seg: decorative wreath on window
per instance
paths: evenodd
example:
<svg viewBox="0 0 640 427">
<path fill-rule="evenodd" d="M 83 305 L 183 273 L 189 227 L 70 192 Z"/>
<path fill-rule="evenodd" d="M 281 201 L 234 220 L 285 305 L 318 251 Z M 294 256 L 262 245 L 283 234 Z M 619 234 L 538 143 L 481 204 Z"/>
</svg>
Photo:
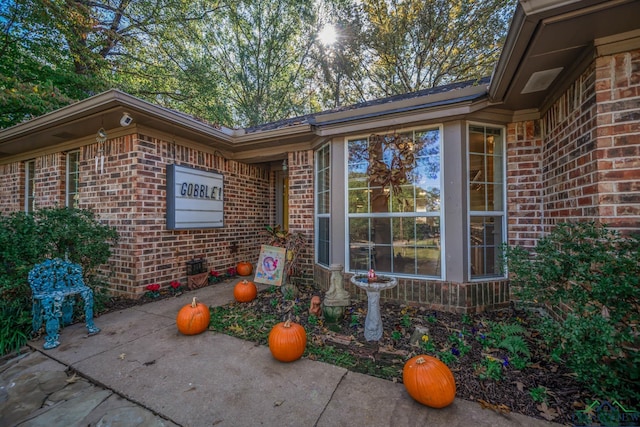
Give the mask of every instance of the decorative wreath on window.
<svg viewBox="0 0 640 427">
<path fill-rule="evenodd" d="M 400 192 L 400 186 L 408 182 L 409 176 L 415 167 L 414 145 L 414 141 L 406 135 L 381 135 L 375 134 L 370 136 L 368 149 L 369 161 L 369 165 L 367 170 L 370 180 L 370 185 L 381 186 L 384 190 L 388 185 L 395 196 Z M 390 166 L 385 163 L 383 158 L 385 150 L 391 150 L 393 154 Z"/>
</svg>

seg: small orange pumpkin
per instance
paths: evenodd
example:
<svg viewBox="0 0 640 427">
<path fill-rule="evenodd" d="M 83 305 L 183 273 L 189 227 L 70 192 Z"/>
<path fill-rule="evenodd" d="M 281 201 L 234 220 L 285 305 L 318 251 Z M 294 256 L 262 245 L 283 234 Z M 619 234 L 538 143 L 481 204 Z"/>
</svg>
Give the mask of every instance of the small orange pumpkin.
<svg viewBox="0 0 640 427">
<path fill-rule="evenodd" d="M 253 267 L 251 263 L 244 261 L 242 261 L 237 264 L 236 271 L 238 275 L 243 276 L 250 276 L 253 270 Z"/>
<path fill-rule="evenodd" d="M 305 351 L 307 339 L 305 330 L 302 326 L 288 319 L 286 322 L 281 322 L 275 325 L 270 332 L 268 340 L 269 344 L 269 348 L 274 358 L 282 362 L 291 362 L 300 358 Z"/>
<path fill-rule="evenodd" d="M 201 303 L 197 303 L 196 297 L 194 297 L 191 304 L 186 305 L 180 309 L 177 315 L 176 321 L 178 329 L 183 335 L 195 335 L 204 331 L 208 328 L 210 321 L 210 312 L 208 307 Z"/>
<path fill-rule="evenodd" d="M 449 405 L 454 401 L 456 390 L 455 380 L 451 371 L 445 364 L 438 359 L 434 357 L 426 355 L 417 355 L 407 361 L 404 366 L 403 371 L 403 382 L 406 389 L 410 396 L 417 401 L 429 407 L 436 408 L 443 408 Z"/>
<path fill-rule="evenodd" d="M 251 302 L 256 298 L 257 294 L 257 288 L 254 282 L 243 280 L 235 285 L 233 293 L 236 301 L 241 302 Z"/>
</svg>

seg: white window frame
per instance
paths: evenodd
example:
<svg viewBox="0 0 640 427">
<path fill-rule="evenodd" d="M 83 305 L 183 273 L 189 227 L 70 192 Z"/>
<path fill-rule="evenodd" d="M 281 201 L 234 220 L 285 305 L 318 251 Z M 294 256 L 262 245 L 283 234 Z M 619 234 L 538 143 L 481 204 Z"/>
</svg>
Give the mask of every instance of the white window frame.
<svg viewBox="0 0 640 427">
<path fill-rule="evenodd" d="M 314 195 L 315 199 L 314 208 L 314 227 L 316 231 L 315 248 L 315 263 L 325 266 L 329 266 L 331 262 L 331 237 L 332 239 L 331 221 L 331 144 L 327 143 L 318 148 L 314 153 Z M 324 168 L 325 176 L 328 176 L 329 180 L 329 186 L 327 190 L 328 194 L 328 207 L 327 212 L 319 213 L 319 199 L 320 191 L 324 191 L 319 188 L 320 181 L 319 176 L 321 170 L 319 166 L 319 154 L 324 150 L 328 150 L 329 165 Z M 319 251 L 320 241 L 319 235 L 320 231 L 320 219 L 328 219 L 328 232 L 329 238 L 328 242 L 327 255 L 328 259 L 324 262 L 319 259 L 320 249 Z"/>
<path fill-rule="evenodd" d="M 422 215 L 417 215 L 417 213 L 398 213 L 390 212 L 383 214 L 377 214 L 369 212 L 362 214 L 353 214 L 349 212 L 349 142 L 364 139 L 369 140 L 371 133 L 365 134 L 353 135 L 346 139 L 344 147 L 344 181 L 345 185 L 344 200 L 345 230 L 344 244 L 345 256 L 344 265 L 346 266 L 345 271 L 352 273 L 362 273 L 362 270 L 356 270 L 351 266 L 350 241 L 350 219 L 359 217 L 368 218 L 397 218 L 401 217 L 420 218 L 439 218 L 440 238 L 439 271 L 441 275 L 430 275 L 412 274 L 397 272 L 382 274 L 390 274 L 397 277 L 416 278 L 432 280 L 444 280 L 446 275 L 445 252 L 445 229 L 444 202 L 445 198 L 444 171 L 444 128 L 442 124 L 428 124 L 430 125 L 416 126 L 405 128 L 391 129 L 384 132 L 389 134 L 394 133 L 400 134 L 410 132 L 419 132 L 433 130 L 437 130 L 439 135 L 440 145 L 440 170 L 439 177 L 440 199 L 440 208 L 438 212 L 429 212 Z"/>
<path fill-rule="evenodd" d="M 79 169 L 80 161 L 80 150 L 75 150 L 67 153 L 66 158 L 65 183 L 65 205 L 68 207 L 73 207 L 77 208 L 79 192 L 79 183 L 80 173 Z M 75 176 L 75 180 L 76 188 L 71 189 L 72 176 Z M 73 164 L 71 159 L 75 156 L 76 160 L 75 165 Z M 74 169 L 72 172 L 72 165 Z"/>
<path fill-rule="evenodd" d="M 24 204 L 24 211 L 31 214 L 35 209 L 35 160 L 29 160 L 25 162 L 25 178 L 24 197 L 25 195 Z"/>
<path fill-rule="evenodd" d="M 507 181 L 506 136 L 506 127 L 504 126 L 480 122 L 467 122 L 466 127 L 466 176 L 465 191 L 467 199 L 467 257 L 468 261 L 467 270 L 469 281 L 474 282 L 485 282 L 491 279 L 501 279 L 507 277 L 505 272 L 500 273 L 499 265 L 495 264 L 496 273 L 491 275 L 472 275 L 472 246 L 471 219 L 475 217 L 494 217 L 502 219 L 501 229 L 502 241 L 495 244 L 495 250 L 500 251 L 502 246 L 507 240 Z M 470 155 L 470 127 L 479 127 L 495 129 L 499 129 L 502 137 L 502 185 L 503 203 L 502 210 L 498 211 L 477 211 L 471 210 L 471 197 L 469 189 L 472 178 L 471 176 Z"/>
</svg>

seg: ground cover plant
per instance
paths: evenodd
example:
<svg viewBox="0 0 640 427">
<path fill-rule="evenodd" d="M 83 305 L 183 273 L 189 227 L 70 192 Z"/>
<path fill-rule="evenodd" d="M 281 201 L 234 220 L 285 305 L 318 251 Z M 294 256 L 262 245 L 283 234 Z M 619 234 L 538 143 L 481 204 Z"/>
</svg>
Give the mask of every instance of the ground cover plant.
<svg viewBox="0 0 640 427">
<path fill-rule="evenodd" d="M 289 318 L 303 326 L 307 334 L 307 347 L 303 357 L 336 365 L 354 371 L 402 383 L 402 368 L 408 359 L 418 354 L 428 354 L 438 358 L 449 366 L 453 373 L 458 387 L 457 397 L 475 401 L 486 409 L 505 413 L 516 412 L 561 423 L 571 423 L 577 411 L 583 410 L 594 399 L 594 394 L 576 380 L 574 372 L 549 357 L 549 347 L 534 327 L 537 315 L 513 308 L 474 315 L 465 315 L 439 312 L 420 307 L 383 303 L 381 309 L 384 331 L 382 339 L 378 342 L 367 342 L 364 338 L 364 324 L 367 310 L 366 301 L 357 301 L 347 307 L 342 321 L 335 327 L 326 324 L 322 316 L 309 315 L 309 308 L 314 289 L 301 287 L 297 299 L 286 298 L 279 288 L 272 287 L 260 292 L 254 301 L 247 303 L 235 303 L 211 308 L 211 329 L 263 345 L 268 345 L 268 333 L 276 324 Z"/>
</svg>

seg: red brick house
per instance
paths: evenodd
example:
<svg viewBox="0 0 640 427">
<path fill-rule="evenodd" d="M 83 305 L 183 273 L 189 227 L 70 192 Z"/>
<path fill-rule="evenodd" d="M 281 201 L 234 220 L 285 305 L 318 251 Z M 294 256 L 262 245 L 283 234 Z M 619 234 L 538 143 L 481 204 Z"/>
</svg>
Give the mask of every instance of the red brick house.
<svg viewBox="0 0 640 427">
<path fill-rule="evenodd" d="M 520 1 L 501 57 L 490 80 L 459 83 L 247 129 L 224 129 L 112 90 L 0 132 L 0 213 L 58 205 L 72 205 L 94 210 L 101 220 L 117 228 L 121 237 L 108 266 L 113 291 L 138 296 L 150 282 L 166 285 L 172 280 L 186 280 L 185 262 L 203 256 L 210 269 L 222 270 L 243 259 L 256 263 L 267 225 L 281 224 L 306 236 L 309 244 L 302 257 L 304 276 L 326 291 L 331 264 L 341 264 L 346 276 L 372 268 L 397 277 L 400 284 L 382 297 L 448 310 L 470 312 L 509 301 L 508 281 L 497 266 L 499 247 L 503 242 L 531 246 L 558 222 L 596 219 L 628 233 L 640 231 L 640 20 L 640 1 Z M 185 213 L 197 205 L 198 214 Z"/>
</svg>

